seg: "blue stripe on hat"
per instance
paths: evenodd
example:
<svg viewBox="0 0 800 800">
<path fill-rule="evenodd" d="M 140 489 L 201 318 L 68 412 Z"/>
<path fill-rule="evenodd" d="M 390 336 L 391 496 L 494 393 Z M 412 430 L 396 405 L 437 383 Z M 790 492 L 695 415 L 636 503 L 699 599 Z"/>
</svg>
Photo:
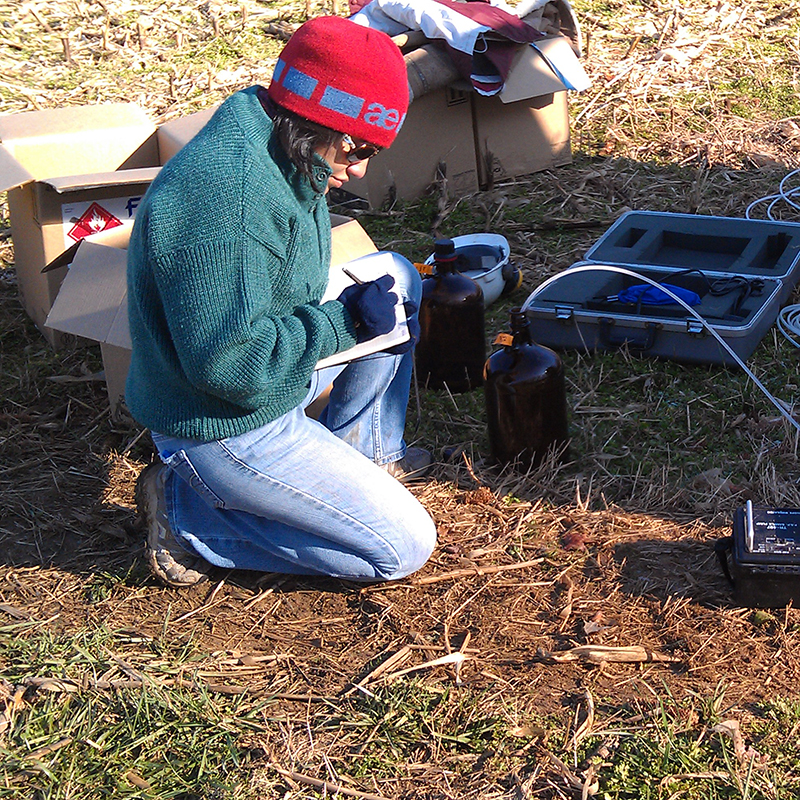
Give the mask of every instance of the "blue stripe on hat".
<svg viewBox="0 0 800 800">
<path fill-rule="evenodd" d="M 354 119 L 358 118 L 365 102 L 365 99 L 337 89 L 331 86 L 327 86 L 320 101 L 321 106 L 330 110 L 337 112 Z"/>
<path fill-rule="evenodd" d="M 280 77 L 283 72 L 286 65 L 284 61 L 279 58 L 276 63 L 273 75 L 273 79 L 276 83 L 280 81 Z"/>
<path fill-rule="evenodd" d="M 283 86 L 288 90 L 306 99 L 310 99 L 318 83 L 316 79 L 300 71 L 290 66 L 283 81 Z"/>
</svg>

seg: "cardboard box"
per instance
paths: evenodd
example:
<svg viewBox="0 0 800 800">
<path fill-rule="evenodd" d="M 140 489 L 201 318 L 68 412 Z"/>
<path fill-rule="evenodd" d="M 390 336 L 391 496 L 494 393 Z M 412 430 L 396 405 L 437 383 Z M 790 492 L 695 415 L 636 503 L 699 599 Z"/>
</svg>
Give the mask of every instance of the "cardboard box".
<svg viewBox="0 0 800 800">
<path fill-rule="evenodd" d="M 439 164 L 445 165 L 447 194 L 457 197 L 490 188 L 497 179 L 509 178 L 571 163 L 571 152 L 567 89 L 583 90 L 589 86 L 589 81 L 567 39 L 556 35 L 519 49 L 502 93 L 487 98 L 458 84 L 423 95 L 412 102 L 405 122 L 392 147 L 370 160 L 366 177 L 346 184 L 347 191 L 368 201 L 372 207 L 379 207 L 392 196 L 405 201 L 417 199 L 437 180 Z"/>
<path fill-rule="evenodd" d="M 78 336 L 100 343 L 112 417 L 119 417 L 124 404 L 125 384 L 130 363 L 132 345 L 128 324 L 126 268 L 127 264 L 127 248 L 133 223 L 129 222 L 83 239 L 60 258 L 59 269 L 66 272 L 45 324 L 49 330 Z M 331 215 L 332 231 L 332 264 L 338 264 L 378 250 L 358 221 L 339 215 Z"/>
<path fill-rule="evenodd" d="M 162 164 L 202 127 L 211 111 L 156 127 L 141 108 L 130 102 L 43 110 L 0 117 L 0 191 L 8 190 L 9 212 L 19 292 L 26 311 L 54 346 L 61 342 L 57 333 L 43 326 L 66 271 L 62 268 L 42 273 L 42 269 L 84 237 L 131 222 L 141 198 Z"/>
<path fill-rule="evenodd" d="M 572 160 L 567 92 L 561 92 L 540 96 L 507 104 L 502 103 L 497 97 L 488 97 L 472 94 L 472 102 L 478 177 L 482 189 L 492 188 L 498 181 L 570 164 Z"/>
<path fill-rule="evenodd" d="M 503 103 L 511 103 L 537 96 L 568 90 L 582 91 L 590 87 L 591 83 L 567 38 L 563 36 L 552 36 L 540 40 L 528 47 L 523 47 L 518 50 L 502 90 L 498 95 Z"/>
<path fill-rule="evenodd" d="M 158 128 L 157 134 L 160 163 L 163 165 L 200 131 L 211 118 L 218 106 L 213 107 L 171 120 Z"/>
<path fill-rule="evenodd" d="M 459 197 L 479 190 L 472 121 L 471 92 L 448 87 L 422 96 L 411 104 L 404 124 L 391 147 L 370 160 L 365 177 L 346 183 L 345 190 L 368 201 L 372 207 L 380 207 L 390 196 L 406 200 L 419 198 L 438 177 L 441 169 L 446 177 L 448 194 Z"/>
</svg>

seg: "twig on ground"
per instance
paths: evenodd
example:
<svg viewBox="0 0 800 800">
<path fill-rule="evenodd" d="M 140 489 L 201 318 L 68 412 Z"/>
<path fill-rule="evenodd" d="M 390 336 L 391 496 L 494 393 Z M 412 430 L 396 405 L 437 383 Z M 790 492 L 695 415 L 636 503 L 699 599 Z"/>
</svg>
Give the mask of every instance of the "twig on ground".
<svg viewBox="0 0 800 800">
<path fill-rule="evenodd" d="M 594 721 L 594 702 L 592 694 L 587 687 L 584 691 L 584 698 L 586 702 L 586 715 L 583 721 L 576 729 L 572 738 L 572 745 L 576 749 L 581 740 L 592 732 Z M 577 710 L 576 712 L 576 720 L 577 718 Z"/>
<path fill-rule="evenodd" d="M 139 776 L 139 775 L 132 771 L 128 771 L 123 777 L 130 783 L 137 788 L 146 791 L 150 791 L 151 787 L 150 783 Z"/>
<path fill-rule="evenodd" d="M 170 624 L 178 623 L 187 620 L 196 614 L 209 609 L 215 605 L 214 600 L 217 595 L 225 583 L 225 579 L 219 581 L 210 594 L 206 602 L 201 606 L 187 612 L 176 619 L 172 620 Z"/>
<path fill-rule="evenodd" d="M 599 782 L 594 780 L 593 771 L 590 769 L 585 780 L 581 780 L 562 760 L 547 750 L 543 752 L 549 760 L 557 769 L 561 775 L 571 788 L 582 792 L 582 798 L 595 795 L 599 788 Z"/>
<path fill-rule="evenodd" d="M 70 693 L 76 693 L 84 690 L 141 689 L 149 686 L 161 688 L 173 687 L 200 690 L 229 695 L 241 695 L 246 694 L 253 697 L 268 697 L 273 699 L 308 703 L 313 702 L 335 702 L 337 698 L 330 696 L 274 692 L 267 689 L 253 689 L 243 686 L 213 683 L 177 678 L 158 680 L 151 678 L 145 680 L 125 679 L 88 679 L 80 684 L 73 680 L 55 678 L 29 677 L 24 680 L 24 685 L 31 686 L 44 691 Z"/>
<path fill-rule="evenodd" d="M 36 749 L 25 755 L 26 759 L 36 760 L 68 745 L 72 743 L 73 737 L 69 736 L 63 738 L 52 744 Z"/>
<path fill-rule="evenodd" d="M 457 570 L 407 581 L 371 585 L 361 589 L 361 594 L 398 588 L 407 588 L 425 585 L 430 585 L 469 576 L 481 576 L 500 573 L 506 571 L 520 569 L 535 566 L 543 562 L 543 557 L 527 561 L 504 565 L 479 566 Z"/>
<path fill-rule="evenodd" d="M 356 691 L 363 690 L 366 685 L 380 676 L 389 670 L 405 661 L 412 652 L 411 646 L 406 645 L 388 658 L 345 692 L 343 696 L 347 697 Z"/>
<path fill-rule="evenodd" d="M 572 663 L 581 661 L 594 664 L 617 663 L 642 663 L 653 662 L 676 663 L 681 662 L 680 658 L 672 656 L 637 645 L 624 647 L 613 647 L 594 645 L 584 645 L 560 652 L 548 652 L 541 649 L 536 652 L 535 661 L 554 664 L 563 663 Z"/>
<path fill-rule="evenodd" d="M 0 697 L 0 706 L 3 710 L 0 713 L 0 736 L 13 724 L 13 722 L 16 712 L 24 706 L 24 702 L 23 698 L 25 689 L 21 686 L 16 687 L 12 694 L 11 686 L 0 679 L 0 689 L 5 696 Z"/>
<path fill-rule="evenodd" d="M 727 780 L 731 780 L 731 774 L 723 771 L 710 771 L 708 772 L 681 773 L 665 776 L 659 783 L 659 787 L 662 788 L 674 782 L 692 779 L 709 779 L 714 780 L 718 779 Z"/>
<path fill-rule="evenodd" d="M 411 666 L 385 676 L 384 680 L 388 682 L 396 678 L 407 674 L 425 669 L 453 664 L 454 665 L 459 665 L 464 662 L 467 658 L 462 652 L 454 652 L 419 665 Z"/>
<path fill-rule="evenodd" d="M 366 800 L 392 800 L 384 796 L 347 788 L 334 783 L 283 769 L 273 764 L 272 768 L 282 776 L 296 782 L 314 787 L 322 790 L 327 794 L 341 794 Z"/>
<path fill-rule="evenodd" d="M 288 580 L 288 576 L 282 576 L 273 581 L 269 587 L 261 591 L 244 605 L 243 609 L 248 610 L 259 603 L 266 599 L 274 593 L 276 589 L 283 585 Z"/>
</svg>

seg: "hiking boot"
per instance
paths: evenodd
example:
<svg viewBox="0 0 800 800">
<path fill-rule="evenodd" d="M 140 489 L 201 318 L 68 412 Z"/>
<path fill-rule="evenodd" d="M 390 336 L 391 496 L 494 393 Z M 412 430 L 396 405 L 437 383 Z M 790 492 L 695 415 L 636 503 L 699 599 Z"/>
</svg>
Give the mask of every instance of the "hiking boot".
<svg viewBox="0 0 800 800">
<path fill-rule="evenodd" d="M 137 506 L 147 528 L 145 548 L 148 562 L 152 573 L 167 586 L 180 588 L 192 586 L 207 580 L 211 565 L 198 555 L 189 552 L 178 542 L 171 529 L 167 518 L 164 488 L 168 467 L 162 464 L 156 463 L 147 467 L 141 474 L 137 482 L 136 491 Z"/>
<path fill-rule="evenodd" d="M 401 483 L 410 483 L 424 478 L 430 471 L 433 465 L 433 459 L 431 453 L 423 448 L 415 447 L 408 447 L 404 457 L 396 461 L 382 465 L 382 468 Z"/>
</svg>

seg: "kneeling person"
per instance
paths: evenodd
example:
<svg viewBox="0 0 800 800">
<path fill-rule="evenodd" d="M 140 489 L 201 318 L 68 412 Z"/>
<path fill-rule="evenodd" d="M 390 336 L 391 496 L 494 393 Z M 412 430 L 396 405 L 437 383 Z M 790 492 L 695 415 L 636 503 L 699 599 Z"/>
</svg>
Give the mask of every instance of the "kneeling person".
<svg viewBox="0 0 800 800">
<path fill-rule="evenodd" d="M 268 89 L 253 87 L 228 97 L 201 132 L 163 167 L 137 211 L 128 260 L 129 313 L 133 351 L 125 398 L 133 416 L 150 429 L 162 463 L 145 470 L 136 491 L 148 528 L 148 557 L 154 573 L 169 586 L 188 586 L 205 579 L 209 566 L 365 580 L 386 580 L 405 576 L 425 564 L 435 544 L 435 527 L 427 511 L 401 483 L 429 471 L 431 455 L 420 448 L 407 448 L 403 436 L 411 376 L 414 338 L 404 346 L 316 372 L 317 361 L 392 329 L 396 302 L 404 302 L 413 333 L 422 285 L 413 264 L 395 255 L 389 277 L 347 288 L 337 300 L 319 303 L 328 281 L 331 239 L 326 193 L 365 173 L 368 158 L 392 143 L 404 118 L 409 96 L 404 58 L 388 36 L 338 17 L 320 17 L 302 25 L 283 49 Z M 332 381 L 330 400 L 318 422 L 306 415 L 304 408 Z"/>
</svg>

